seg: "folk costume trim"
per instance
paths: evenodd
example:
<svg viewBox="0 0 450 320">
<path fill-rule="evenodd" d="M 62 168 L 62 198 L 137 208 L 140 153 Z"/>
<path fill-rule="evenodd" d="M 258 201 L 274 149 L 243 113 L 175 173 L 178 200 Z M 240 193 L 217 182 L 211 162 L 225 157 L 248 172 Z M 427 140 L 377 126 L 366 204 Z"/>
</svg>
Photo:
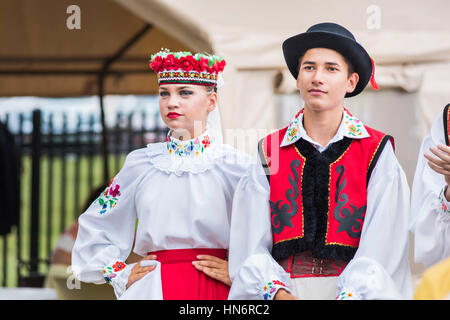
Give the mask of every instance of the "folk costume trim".
<svg viewBox="0 0 450 320">
<path fill-rule="evenodd" d="M 291 164 L 291 171 L 295 177 L 292 181 L 290 178 L 290 182 L 293 189 L 289 189 L 286 193 L 286 198 L 290 199 L 291 206 L 289 214 L 286 206 L 284 205 L 279 206 L 280 200 L 275 203 L 269 201 L 271 209 L 271 213 L 276 211 L 276 213 L 272 215 L 272 228 L 273 232 L 277 233 L 277 229 L 280 227 L 284 228 L 286 226 L 292 227 L 292 222 L 285 218 L 290 218 L 296 215 L 299 211 L 303 217 L 304 213 L 303 203 L 301 200 L 297 205 L 296 200 L 300 193 L 296 185 L 298 185 L 299 181 L 299 176 L 294 167 L 301 167 L 301 181 L 303 181 L 304 166 L 306 162 L 306 157 L 295 147 L 296 151 L 303 161 L 299 164 L 298 162 L 293 161 Z M 304 222 L 302 218 L 301 223 L 300 234 L 293 237 L 287 238 L 279 241 L 276 243 L 281 243 L 287 241 L 304 238 L 305 233 Z"/>
<path fill-rule="evenodd" d="M 345 111 L 344 114 L 344 122 L 346 125 L 348 130 L 346 134 L 350 137 L 365 137 L 364 133 L 368 133 L 364 129 L 364 127 L 361 121 L 355 117 L 351 116 L 348 112 L 349 111 Z"/>
<path fill-rule="evenodd" d="M 273 280 L 264 285 L 263 290 L 263 296 L 264 300 L 273 300 L 274 297 L 280 288 L 282 288 L 286 289 L 286 285 L 282 282 L 278 280 Z"/>
<path fill-rule="evenodd" d="M 206 133 L 196 138 L 190 140 L 184 141 L 175 138 L 171 136 L 169 131 L 166 142 L 167 149 L 169 153 L 180 157 L 197 156 L 203 154 L 205 150 L 211 146 L 212 141 L 209 135 Z"/>
<path fill-rule="evenodd" d="M 365 126 L 356 118 L 348 114 L 341 123 L 342 129 L 354 125 L 347 133 L 353 137 L 351 138 L 346 135 L 342 139 L 330 144 L 326 150 L 321 153 L 309 142 L 301 136 L 293 143 L 282 146 L 286 140 L 288 127 L 265 137 L 259 144 L 259 152 L 271 189 L 270 204 L 274 245 L 271 253 L 276 261 L 302 251 L 311 250 L 313 257 L 349 261 L 354 255 L 358 247 L 366 209 L 367 194 L 360 190 L 366 190 L 373 169 L 387 141 L 392 140 L 392 137 Z M 301 112 L 296 118 L 301 119 Z M 300 130 L 304 130 L 301 125 Z"/>
<path fill-rule="evenodd" d="M 217 86 L 219 79 L 219 74 L 223 71 L 226 64 L 225 60 L 219 56 L 205 54 L 199 53 L 193 54 L 187 51 L 171 52 L 167 49 L 162 49 L 161 51 L 151 56 L 149 66 L 157 75 L 159 85 L 164 84 L 191 84 L 209 86 Z"/>
<path fill-rule="evenodd" d="M 383 137 L 383 138 L 380 142 L 373 155 L 369 163 L 369 168 L 368 170 L 366 179 L 368 185 L 373 169 L 374 169 L 379 157 L 380 157 L 382 151 L 387 142 L 390 141 L 392 146 L 395 152 L 395 146 L 393 137 L 389 135 L 387 135 Z"/>
<path fill-rule="evenodd" d="M 330 205 L 331 183 L 331 178 L 328 187 L 328 201 L 327 222 L 326 220 L 327 225 L 326 238 L 328 238 L 329 230 L 330 229 L 329 225 L 330 219 L 329 220 L 330 210 Z M 332 173 L 332 166 L 341 160 L 342 158 L 349 149 L 350 148 L 350 144 L 349 143 L 347 149 L 343 152 L 341 156 L 332 163 L 329 166 L 329 176 L 331 177 Z M 344 174 L 345 168 L 344 166 L 338 166 L 336 169 L 337 173 L 340 175 L 338 179 L 338 184 L 340 187 L 343 183 L 340 182 L 340 180 Z M 330 242 L 329 245 L 335 245 L 346 246 L 350 247 L 357 248 L 358 246 L 346 244 L 341 242 Z M 338 198 L 341 194 L 335 194 Z M 361 223 L 361 229 L 362 227 L 362 221 Z M 338 203 L 339 199 L 337 199 Z M 337 216 L 336 219 L 338 219 Z"/>
<path fill-rule="evenodd" d="M 261 160 L 262 166 L 269 183 L 270 185 L 270 170 L 269 168 L 270 164 L 269 164 L 265 150 L 266 150 L 265 144 L 266 140 L 265 139 L 261 139 L 258 144 L 258 152 Z"/>
<path fill-rule="evenodd" d="M 345 108 L 343 110 L 343 119 L 341 124 L 344 128 L 343 135 L 349 138 L 362 139 L 370 136 L 369 135 L 362 122 L 362 121 L 355 117 Z M 297 114 L 292 121 L 288 126 L 286 133 L 281 144 L 281 147 L 287 146 L 294 143 L 306 134 L 306 133 L 302 124 L 304 108 L 297 113 Z"/>
<path fill-rule="evenodd" d="M 346 291 L 341 292 L 336 298 L 336 300 L 362 300 L 362 296 L 358 294 L 353 291 L 346 290 Z"/>
<path fill-rule="evenodd" d="M 250 163 L 250 157 L 238 152 L 229 145 L 218 143 L 208 128 L 204 133 L 196 138 L 189 140 L 180 140 L 170 136 L 167 137 L 165 142 L 153 143 L 148 144 L 144 152 L 152 167 L 168 174 L 174 174 L 177 176 L 182 176 L 188 174 L 200 174 L 224 164 L 243 163 Z M 171 144 L 173 142 L 177 143 Z"/>
<path fill-rule="evenodd" d="M 114 278 L 116 278 L 119 272 L 125 269 L 126 265 L 124 262 L 120 261 L 115 261 L 115 263 L 113 265 L 109 266 L 105 266 L 103 270 L 104 278 L 107 283 L 111 283 L 112 282 Z"/>
<path fill-rule="evenodd" d="M 450 215 L 450 208 L 448 208 L 446 199 L 445 198 L 445 192 L 447 188 L 447 186 L 446 185 L 441 191 L 439 195 L 440 209 L 442 212 L 442 213 Z"/>
<path fill-rule="evenodd" d="M 449 140 L 450 128 L 450 103 L 444 107 L 443 114 L 444 139 L 447 146 L 449 146 L 450 144 Z M 447 186 L 445 186 L 441 191 L 439 194 L 439 200 L 441 213 L 449 215 L 450 213 L 450 208 L 448 208 L 446 199 L 445 198 L 445 193 Z"/>
</svg>

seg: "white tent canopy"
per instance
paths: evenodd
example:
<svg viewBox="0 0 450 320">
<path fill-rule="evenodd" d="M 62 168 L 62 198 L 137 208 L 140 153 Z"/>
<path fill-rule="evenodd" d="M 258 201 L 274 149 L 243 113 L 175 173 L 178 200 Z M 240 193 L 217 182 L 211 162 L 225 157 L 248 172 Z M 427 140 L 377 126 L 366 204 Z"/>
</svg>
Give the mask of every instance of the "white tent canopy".
<svg viewBox="0 0 450 320">
<path fill-rule="evenodd" d="M 277 93 L 296 93 L 295 82 L 286 67 L 281 48 L 282 42 L 288 37 L 306 31 L 309 26 L 321 22 L 336 22 L 348 28 L 368 51 L 376 63 L 375 77 L 381 91 L 373 92 L 369 85 L 363 93 L 354 98 L 346 99 L 346 105 L 367 123 L 394 136 L 396 140 L 397 154 L 411 184 L 420 143 L 437 115 L 450 100 L 450 25 L 447 21 L 447 15 L 450 10 L 450 2 L 443 0 L 415 1 L 399 0 L 395 1 L 381 0 L 372 1 L 356 0 L 335 1 L 329 0 L 315 1 L 284 0 L 264 2 L 253 0 L 240 1 L 164 0 L 114 0 L 141 18 L 149 22 L 195 50 L 213 52 L 224 56 L 228 62 L 224 72 L 225 84 L 220 93 L 221 110 L 225 141 L 251 153 L 255 151 L 256 140 L 269 131 L 286 125 L 286 119 L 280 119 L 277 103 Z M 236 132 L 246 132 L 247 138 L 241 145 L 236 139 Z"/>
<path fill-rule="evenodd" d="M 446 22 L 450 4 L 446 0 L 412 1 L 401 0 L 395 1 L 382 0 L 374 1 L 349 0 L 339 1 L 299 1 L 285 0 L 265 2 L 254 0 L 239 1 L 235 0 L 223 1 L 212 1 L 192 0 L 188 2 L 181 0 L 116 0 L 142 18 L 154 23 L 181 41 L 189 41 L 191 46 L 199 50 L 213 49 L 218 52 L 233 56 L 235 66 L 242 68 L 284 67 L 280 46 L 282 41 L 289 36 L 305 31 L 308 27 L 318 22 L 331 21 L 344 25 L 351 30 L 362 45 L 382 64 L 426 61 L 450 61 L 450 27 Z"/>
<path fill-rule="evenodd" d="M 420 115 L 425 119 L 419 126 L 419 138 L 423 137 L 435 116 L 450 99 L 450 80 L 445 77 L 450 72 L 450 26 L 447 21 L 450 10 L 450 2 L 444 0 L 410 1 L 403 0 L 393 1 L 384 0 L 370 1 L 353 0 L 337 1 L 327 0 L 315 1 L 284 0 L 263 2 L 256 0 L 237 1 L 165 0 L 115 0 L 142 18 L 154 24 L 180 41 L 199 51 L 213 51 L 226 57 L 228 65 L 224 74 L 226 83 L 222 97 L 223 107 L 221 111 L 225 128 L 276 128 L 273 99 L 274 89 L 274 76 L 282 69 L 285 78 L 278 91 L 291 92 L 295 90 L 295 82 L 287 71 L 281 49 L 282 41 L 288 37 L 304 31 L 313 24 L 326 21 L 339 23 L 350 29 L 360 43 L 365 47 L 376 62 L 376 79 L 381 89 L 395 88 L 410 92 L 418 92 Z"/>
</svg>

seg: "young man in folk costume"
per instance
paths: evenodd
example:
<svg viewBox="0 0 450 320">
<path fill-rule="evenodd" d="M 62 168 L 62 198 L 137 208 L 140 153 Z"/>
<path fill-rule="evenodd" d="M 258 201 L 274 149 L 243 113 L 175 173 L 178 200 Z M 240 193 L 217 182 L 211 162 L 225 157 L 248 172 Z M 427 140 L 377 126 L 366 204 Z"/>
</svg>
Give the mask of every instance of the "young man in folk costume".
<svg viewBox="0 0 450 320">
<path fill-rule="evenodd" d="M 411 224 L 410 229 L 414 236 L 414 250 L 416 262 L 421 263 L 428 267 L 450 257 L 450 190 L 448 186 L 450 183 L 450 149 L 449 145 L 450 127 L 450 104 L 447 104 L 443 111 L 436 118 L 429 133 L 423 140 L 419 154 L 412 188 L 411 201 Z"/>
<path fill-rule="evenodd" d="M 239 182 L 233 202 L 230 251 L 230 275 L 232 282 L 229 299 L 385 299 L 408 298 L 412 296 L 410 269 L 408 258 L 408 217 L 410 192 L 405 175 L 394 154 L 393 138 L 365 125 L 344 108 L 344 98 L 358 95 L 370 81 L 375 88 L 373 60 L 348 30 L 334 23 L 322 23 L 310 27 L 306 32 L 287 39 L 283 44 L 284 57 L 295 80 L 305 105 L 288 126 L 262 139 L 258 145 L 257 164 L 251 167 Z"/>
</svg>

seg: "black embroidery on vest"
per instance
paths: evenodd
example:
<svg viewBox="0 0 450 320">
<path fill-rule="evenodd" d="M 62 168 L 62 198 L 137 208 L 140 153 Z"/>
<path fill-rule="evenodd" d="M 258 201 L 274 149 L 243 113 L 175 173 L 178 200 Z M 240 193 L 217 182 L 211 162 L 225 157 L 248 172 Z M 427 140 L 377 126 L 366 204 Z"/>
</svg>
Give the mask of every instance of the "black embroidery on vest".
<svg viewBox="0 0 450 320">
<path fill-rule="evenodd" d="M 312 250 L 313 257 L 318 258 L 325 258 L 350 260 L 356 250 L 349 247 L 339 247 L 333 246 L 325 248 L 324 242 L 328 217 L 328 201 L 329 165 L 340 157 L 349 147 L 353 139 L 345 138 L 332 144 L 322 153 L 316 150 L 314 146 L 302 138 L 296 141 L 294 145 L 306 160 L 303 167 L 302 188 L 302 197 L 304 229 L 304 237 L 280 242 L 273 245 L 272 252 L 272 256 L 277 260 L 287 257 L 292 254 L 303 251 L 308 249 Z"/>
<path fill-rule="evenodd" d="M 346 185 L 346 179 L 343 177 L 345 172 L 345 167 L 342 165 L 338 165 L 335 172 L 339 174 L 336 184 L 336 188 L 335 201 L 337 205 L 333 213 L 335 219 L 339 222 L 339 226 L 337 232 L 341 232 L 345 231 L 350 237 L 355 238 L 359 238 L 361 234 L 362 227 L 364 218 L 364 214 L 367 206 L 365 205 L 359 208 L 351 204 L 350 205 L 353 211 L 352 213 L 348 208 L 343 208 L 348 201 L 348 195 L 343 192 Z"/>
<path fill-rule="evenodd" d="M 344 136 L 345 138 L 332 144 L 322 153 L 316 150 L 313 145 L 302 138 L 295 142 L 294 146 L 297 150 L 306 160 L 303 166 L 302 179 L 302 204 L 304 227 L 304 237 L 279 242 L 273 245 L 272 250 L 272 255 L 276 261 L 290 255 L 307 250 L 311 250 L 313 258 L 319 258 L 336 259 L 348 261 L 352 259 L 357 249 L 355 247 L 332 244 L 325 245 L 328 219 L 328 197 L 335 195 L 330 195 L 328 189 L 330 164 L 336 161 L 350 146 L 353 140 Z M 385 145 L 393 137 L 389 136 L 385 136 L 380 143 L 368 169 L 367 176 L 367 183 L 382 151 Z M 354 217 L 362 215 L 366 208 L 363 207 L 359 208 L 352 206 Z"/>
<path fill-rule="evenodd" d="M 293 179 L 289 174 L 288 180 L 292 188 L 287 190 L 285 195 L 291 206 L 285 203 L 280 206 L 281 200 L 279 200 L 275 203 L 269 200 L 271 210 L 272 224 L 272 231 L 277 234 L 283 231 L 284 226 L 293 227 L 291 219 L 293 217 L 297 214 L 298 210 L 298 206 L 296 200 L 299 194 L 299 189 L 298 185 L 300 177 L 296 168 L 300 167 L 301 163 L 299 160 L 293 160 L 290 165 L 291 171 L 294 177 Z"/>
</svg>

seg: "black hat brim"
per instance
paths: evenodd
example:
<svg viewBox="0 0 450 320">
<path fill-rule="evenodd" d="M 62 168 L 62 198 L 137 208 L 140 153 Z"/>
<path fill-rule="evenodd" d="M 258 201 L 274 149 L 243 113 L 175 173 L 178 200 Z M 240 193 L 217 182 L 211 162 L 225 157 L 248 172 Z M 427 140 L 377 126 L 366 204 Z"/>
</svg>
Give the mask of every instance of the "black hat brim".
<svg viewBox="0 0 450 320">
<path fill-rule="evenodd" d="M 353 92 L 345 94 L 345 97 L 352 97 L 364 90 L 370 80 L 372 73 L 372 62 L 367 52 L 360 44 L 353 40 L 340 35 L 327 32 L 309 32 L 296 35 L 285 40 L 282 46 L 284 57 L 287 65 L 292 75 L 297 80 L 299 68 L 298 63 L 300 57 L 304 55 L 306 51 L 312 48 L 325 48 L 332 49 L 338 52 L 348 59 L 353 64 L 354 70 L 359 76 L 359 80 Z"/>
</svg>

